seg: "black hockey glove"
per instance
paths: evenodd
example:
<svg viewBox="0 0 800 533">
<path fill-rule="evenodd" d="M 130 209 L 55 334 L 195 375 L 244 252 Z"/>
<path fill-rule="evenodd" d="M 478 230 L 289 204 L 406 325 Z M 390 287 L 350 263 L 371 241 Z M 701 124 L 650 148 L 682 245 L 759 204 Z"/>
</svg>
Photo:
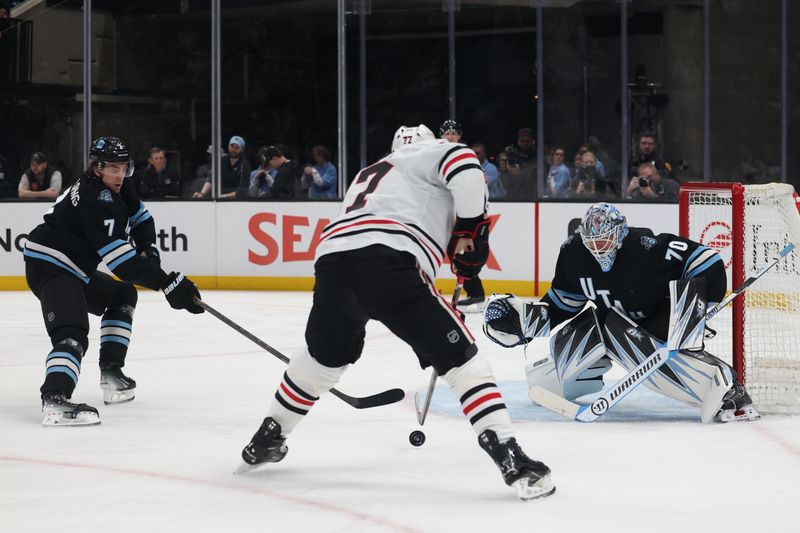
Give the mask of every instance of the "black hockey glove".
<svg viewBox="0 0 800 533">
<path fill-rule="evenodd" d="M 203 313 L 204 309 L 195 302 L 195 298 L 200 299 L 200 294 L 198 289 L 194 283 L 182 274 L 174 272 L 171 272 L 167 277 L 162 286 L 163 291 L 171 307 L 175 309 L 185 309 L 191 313 L 196 314 Z"/>
<path fill-rule="evenodd" d="M 451 263 L 451 270 L 458 276 L 468 279 L 478 276 L 482 268 L 488 260 L 489 252 L 489 219 L 482 216 L 469 219 L 458 218 L 452 233 L 447 249 L 447 253 Z M 473 239 L 474 251 L 467 251 L 457 254 L 455 252 L 457 242 L 463 238 Z"/>
<path fill-rule="evenodd" d="M 153 243 L 151 244 L 142 246 L 137 249 L 139 255 L 146 259 L 153 264 L 159 268 L 161 265 L 160 253 L 157 246 Z"/>
</svg>

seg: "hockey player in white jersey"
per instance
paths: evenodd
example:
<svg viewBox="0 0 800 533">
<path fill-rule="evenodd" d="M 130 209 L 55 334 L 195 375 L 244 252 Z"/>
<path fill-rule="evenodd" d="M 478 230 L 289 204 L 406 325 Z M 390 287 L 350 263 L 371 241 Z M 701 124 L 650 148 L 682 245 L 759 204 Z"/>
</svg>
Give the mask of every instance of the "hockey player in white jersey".
<svg viewBox="0 0 800 533">
<path fill-rule="evenodd" d="M 721 256 L 704 245 L 667 233 L 656 235 L 649 229 L 629 227 L 624 215 L 613 205 L 599 202 L 587 211 L 576 234 L 570 236 L 561 247 L 552 286 L 540 303 L 528 304 L 512 295 L 494 295 L 486 305 L 484 333 L 492 340 L 506 347 L 526 344 L 526 376 L 531 387 L 540 386 L 569 400 L 600 391 L 603 387 L 603 376 L 611 367 L 611 361 L 630 371 L 654 350 L 638 348 L 644 339 L 646 347 L 660 345 L 667 337 L 670 315 L 670 280 L 701 280 L 710 308 L 724 298 L 727 282 Z M 691 351 L 683 350 L 654 373 L 644 384 L 655 391 L 700 408 L 703 422 L 717 420 L 722 422 L 757 419 L 761 416 L 753 407 L 750 397 L 730 366 L 705 350 Z M 584 340 L 570 343 L 569 338 Z M 705 308 L 706 296 L 701 296 Z"/>
<path fill-rule="evenodd" d="M 434 287 L 434 279 L 447 254 L 457 275 L 475 276 L 488 259 L 488 225 L 484 177 L 475 153 L 466 146 L 436 139 L 427 126 L 400 127 L 394 137 L 391 154 L 360 171 L 347 192 L 338 218 L 325 228 L 316 254 L 314 295 L 305 335 L 307 347 L 293 355 L 263 422 L 241 455 L 249 465 L 281 461 L 288 451 L 285 439 L 319 399 L 338 382 L 344 371 L 361 357 L 367 320 L 379 320 L 413 349 L 423 369 L 432 366 L 451 388 L 478 437 L 479 444 L 497 464 L 506 483 L 524 500 L 550 495 L 555 491 L 548 466 L 527 457 L 515 440 L 513 427 L 489 364 L 478 354 L 474 339 L 458 314 Z"/>
</svg>

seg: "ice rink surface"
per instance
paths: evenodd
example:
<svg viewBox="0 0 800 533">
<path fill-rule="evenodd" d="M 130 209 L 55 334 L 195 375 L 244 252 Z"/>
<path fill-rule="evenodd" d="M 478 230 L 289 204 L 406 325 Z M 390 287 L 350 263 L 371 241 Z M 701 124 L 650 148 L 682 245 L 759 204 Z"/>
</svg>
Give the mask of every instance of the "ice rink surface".
<svg viewBox="0 0 800 533">
<path fill-rule="evenodd" d="M 480 334 L 480 315 L 467 316 L 483 355 L 492 363 L 524 450 L 551 467 L 558 492 L 546 499 L 520 503 L 482 450 L 446 385 L 440 381 L 425 428 L 427 441 L 420 449 L 410 446 L 407 435 L 416 428 L 413 393 L 424 388 L 430 375 L 421 371 L 411 351 L 378 323 L 370 323 L 363 358 L 343 376 L 338 389 L 359 397 L 398 386 L 407 392 L 405 401 L 390 406 L 360 411 L 327 394 L 288 439 L 289 453 L 283 462 L 235 476 L 241 450 L 263 419 L 285 365 L 209 314 L 197 316 L 171 310 L 161 294 L 141 291 L 126 371 L 138 384 L 136 400 L 127 404 L 103 407 L 97 364 L 99 317 L 92 317 L 89 348 L 74 399 L 99 407 L 102 425 L 82 428 L 42 428 L 39 392 L 49 347 L 37 300 L 28 292 L 0 293 L 3 333 L 0 337 L 0 532 L 46 532 L 298 532 L 417 531 L 421 532 L 524 531 L 559 532 L 798 532 L 795 506 L 800 495 L 800 417 L 768 416 L 758 422 L 723 425 L 701 425 L 697 411 L 644 390 L 635 392 L 596 424 L 578 424 L 533 406 L 526 397 L 521 349 L 503 350 Z M 239 292 L 205 291 L 204 300 L 287 355 L 301 346 L 311 293 Z"/>
</svg>

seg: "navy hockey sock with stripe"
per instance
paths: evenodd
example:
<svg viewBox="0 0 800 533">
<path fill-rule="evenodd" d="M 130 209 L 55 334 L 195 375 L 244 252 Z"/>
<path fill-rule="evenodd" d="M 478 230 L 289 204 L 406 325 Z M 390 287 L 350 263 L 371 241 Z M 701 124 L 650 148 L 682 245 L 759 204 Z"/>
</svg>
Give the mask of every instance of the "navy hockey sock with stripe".
<svg viewBox="0 0 800 533">
<path fill-rule="evenodd" d="M 58 392 L 63 394 L 66 398 L 70 398 L 78 382 L 80 376 L 81 362 L 85 348 L 80 342 L 70 338 L 65 338 L 55 343 L 51 351 L 46 358 L 46 374 L 44 382 L 40 390 L 43 394 L 47 392 Z"/>
</svg>

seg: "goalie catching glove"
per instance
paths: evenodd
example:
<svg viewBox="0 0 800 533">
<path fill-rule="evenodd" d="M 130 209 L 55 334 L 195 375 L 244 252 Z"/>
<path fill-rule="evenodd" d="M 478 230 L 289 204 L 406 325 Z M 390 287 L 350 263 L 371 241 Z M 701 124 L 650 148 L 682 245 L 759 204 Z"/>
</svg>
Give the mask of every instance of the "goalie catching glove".
<svg viewBox="0 0 800 533">
<path fill-rule="evenodd" d="M 453 273 L 466 279 L 471 279 L 479 275 L 482 268 L 488 260 L 489 252 L 489 232 L 490 220 L 483 215 L 472 218 L 457 218 L 447 249 L 447 253 Z M 461 239 L 472 239 L 472 248 L 459 249 L 458 244 Z"/>
<path fill-rule="evenodd" d="M 200 300 L 200 294 L 196 285 L 182 274 L 171 271 L 162 284 L 162 289 L 168 302 L 173 309 L 185 309 L 191 313 L 196 314 L 203 313 L 204 309 L 196 303 L 195 298 Z"/>
<path fill-rule="evenodd" d="M 527 303 L 510 294 L 501 295 L 492 294 L 485 305 L 483 330 L 485 335 L 494 342 L 506 348 L 526 344 L 536 337 L 547 337 L 550 331 L 549 306 L 545 303 Z"/>
</svg>

